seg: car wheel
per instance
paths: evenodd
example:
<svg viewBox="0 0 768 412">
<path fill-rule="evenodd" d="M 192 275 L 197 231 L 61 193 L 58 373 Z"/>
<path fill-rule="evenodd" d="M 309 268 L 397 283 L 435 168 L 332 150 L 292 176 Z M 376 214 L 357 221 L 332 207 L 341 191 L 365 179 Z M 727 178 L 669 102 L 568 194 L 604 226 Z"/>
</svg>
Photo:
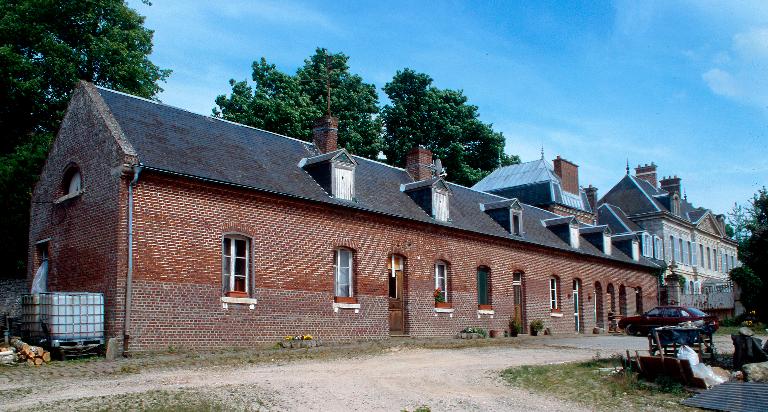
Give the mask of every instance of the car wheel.
<svg viewBox="0 0 768 412">
<path fill-rule="evenodd" d="M 637 335 L 637 331 L 635 327 L 634 326 L 630 324 L 631 325 L 627 325 L 624 330 L 626 334 L 630 336 L 634 336 Z"/>
</svg>

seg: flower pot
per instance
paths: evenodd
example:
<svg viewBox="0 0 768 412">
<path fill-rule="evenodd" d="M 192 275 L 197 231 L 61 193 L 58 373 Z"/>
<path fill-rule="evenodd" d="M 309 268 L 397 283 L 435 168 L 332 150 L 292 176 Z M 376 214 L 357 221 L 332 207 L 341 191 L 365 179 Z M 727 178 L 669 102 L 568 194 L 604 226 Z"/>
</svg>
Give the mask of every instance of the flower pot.
<svg viewBox="0 0 768 412">
<path fill-rule="evenodd" d="M 248 296 L 249 295 L 245 292 L 239 291 L 229 291 L 224 294 L 228 297 L 239 298 L 247 298 Z"/>
<path fill-rule="evenodd" d="M 448 309 L 449 309 L 453 306 L 450 303 L 446 302 L 435 302 L 435 308 Z"/>
<path fill-rule="evenodd" d="M 483 305 L 478 305 L 478 310 L 491 310 L 493 309 L 492 305 L 485 304 Z"/>
<path fill-rule="evenodd" d="M 517 330 L 513 330 L 509 332 L 509 335 L 512 337 L 516 337 L 518 336 L 518 332 Z"/>
<path fill-rule="evenodd" d="M 531 331 L 531 335 L 533 336 L 537 336 L 538 334 L 538 330 L 534 330 L 536 329 L 532 330 Z"/>
</svg>

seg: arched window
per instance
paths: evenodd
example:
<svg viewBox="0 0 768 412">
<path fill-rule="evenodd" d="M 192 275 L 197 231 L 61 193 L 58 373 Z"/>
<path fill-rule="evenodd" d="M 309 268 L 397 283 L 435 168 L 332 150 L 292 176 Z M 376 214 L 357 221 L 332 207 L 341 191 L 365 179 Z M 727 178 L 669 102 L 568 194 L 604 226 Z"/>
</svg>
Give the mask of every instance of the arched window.
<svg viewBox="0 0 768 412">
<path fill-rule="evenodd" d="M 482 266 L 477 269 L 477 299 L 478 305 L 491 305 L 490 280 L 490 270 L 486 267 Z"/>
<path fill-rule="evenodd" d="M 62 184 L 62 190 L 65 196 L 67 196 L 79 194 L 82 190 L 82 176 L 80 171 L 77 166 L 71 165 L 64 174 L 64 178 Z"/>
<path fill-rule="evenodd" d="M 340 248 L 335 250 L 334 278 L 335 276 L 335 297 L 353 297 L 353 253 L 350 249 Z"/>
<path fill-rule="evenodd" d="M 443 302 L 449 302 L 448 281 L 448 267 L 446 263 L 442 261 L 437 261 L 435 264 L 435 289 L 434 293 L 436 302 L 442 301 Z"/>
<path fill-rule="evenodd" d="M 620 285 L 619 290 L 619 312 L 622 317 L 628 316 L 627 315 L 627 302 L 626 289 L 624 285 Z"/>
<path fill-rule="evenodd" d="M 389 258 L 387 264 L 388 274 L 389 298 L 394 299 L 402 299 L 403 281 L 404 259 L 402 256 L 393 254 Z"/>
</svg>

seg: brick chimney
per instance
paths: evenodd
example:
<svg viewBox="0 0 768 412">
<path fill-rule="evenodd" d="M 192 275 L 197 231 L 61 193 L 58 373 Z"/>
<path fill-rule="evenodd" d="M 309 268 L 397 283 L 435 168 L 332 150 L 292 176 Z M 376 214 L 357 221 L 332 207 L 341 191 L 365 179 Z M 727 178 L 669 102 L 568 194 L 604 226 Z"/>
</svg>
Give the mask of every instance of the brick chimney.
<svg viewBox="0 0 768 412">
<path fill-rule="evenodd" d="M 681 194 L 681 178 L 676 176 L 662 178 L 660 181 L 660 188 L 670 193 L 670 195 L 675 192 L 679 197 Z"/>
<path fill-rule="evenodd" d="M 657 166 L 653 162 L 650 164 L 646 164 L 642 166 L 638 165 L 635 169 L 635 176 L 639 179 L 644 180 L 650 183 L 654 187 L 658 187 L 657 176 Z"/>
<path fill-rule="evenodd" d="M 322 153 L 327 153 L 337 150 L 338 124 L 338 118 L 330 116 L 324 116 L 324 117 L 316 119 L 313 124 L 313 142 L 317 148 Z"/>
<path fill-rule="evenodd" d="M 553 161 L 555 174 L 560 177 L 562 185 L 562 189 L 567 192 L 574 194 L 579 194 L 578 166 L 571 162 L 558 156 Z"/>
<path fill-rule="evenodd" d="M 406 170 L 415 181 L 419 181 L 428 179 L 432 177 L 432 171 L 431 167 L 432 163 L 432 152 L 424 147 L 419 145 L 409 151 L 406 157 Z"/>
<path fill-rule="evenodd" d="M 597 197 L 598 189 L 590 184 L 587 188 L 584 189 L 587 199 L 592 211 L 592 213 L 597 214 Z"/>
</svg>

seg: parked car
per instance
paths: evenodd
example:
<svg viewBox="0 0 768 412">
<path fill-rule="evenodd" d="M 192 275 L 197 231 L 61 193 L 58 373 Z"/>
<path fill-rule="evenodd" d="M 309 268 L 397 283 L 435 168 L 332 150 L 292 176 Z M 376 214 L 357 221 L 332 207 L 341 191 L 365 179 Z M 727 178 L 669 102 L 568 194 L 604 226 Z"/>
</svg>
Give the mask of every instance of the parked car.
<svg viewBox="0 0 768 412">
<path fill-rule="evenodd" d="M 647 335 L 651 328 L 662 326 L 672 326 L 683 322 L 704 320 L 704 324 L 711 325 L 714 331 L 718 330 L 719 325 L 717 317 L 708 314 L 696 308 L 675 306 L 659 306 L 639 316 L 634 316 L 622 318 L 618 323 L 619 328 L 622 328 L 629 335 L 635 335 L 640 334 Z"/>
</svg>

